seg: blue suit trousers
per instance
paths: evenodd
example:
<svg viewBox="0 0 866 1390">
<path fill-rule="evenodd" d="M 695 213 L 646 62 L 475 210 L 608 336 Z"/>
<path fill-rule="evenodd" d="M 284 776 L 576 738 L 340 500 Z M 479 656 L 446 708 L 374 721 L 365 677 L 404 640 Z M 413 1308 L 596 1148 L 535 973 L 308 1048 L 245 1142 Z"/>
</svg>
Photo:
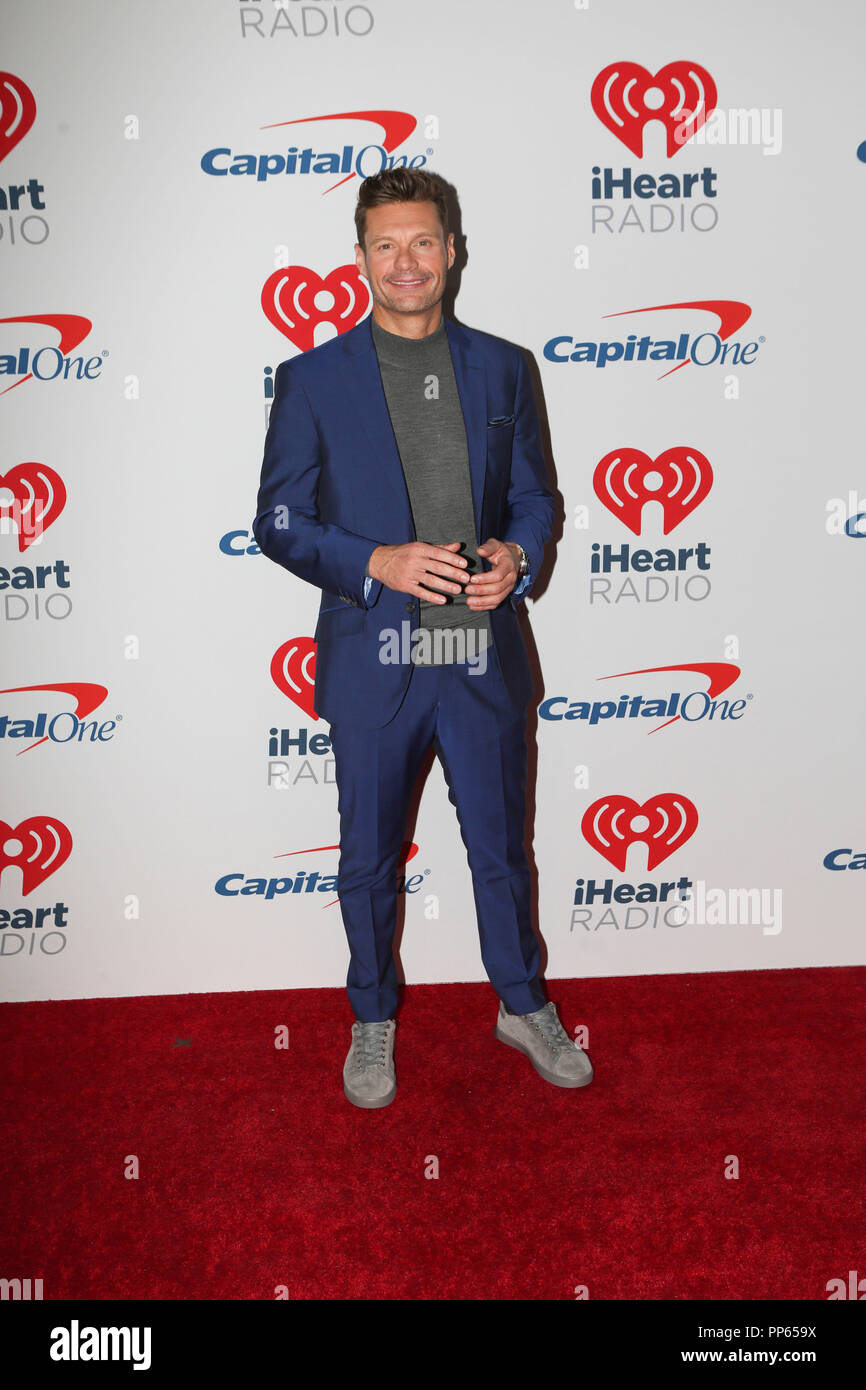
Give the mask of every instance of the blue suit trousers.
<svg viewBox="0 0 866 1390">
<path fill-rule="evenodd" d="M 492 648 L 483 675 L 465 662 L 414 668 L 401 707 L 386 726 L 370 730 L 345 720 L 330 724 L 340 815 L 340 851 L 337 886 L 350 955 L 346 992 L 357 1020 L 378 1021 L 393 1017 L 398 1001 L 398 983 L 393 951 L 397 911 L 397 876 L 412 788 L 425 754 L 432 744 L 442 763 L 450 799 L 456 810 L 472 877 L 482 961 L 495 992 L 515 1014 L 534 1012 L 547 1002 L 538 975 L 540 949 L 531 924 L 531 881 L 524 843 L 527 768 L 526 715 L 509 698 Z"/>
</svg>

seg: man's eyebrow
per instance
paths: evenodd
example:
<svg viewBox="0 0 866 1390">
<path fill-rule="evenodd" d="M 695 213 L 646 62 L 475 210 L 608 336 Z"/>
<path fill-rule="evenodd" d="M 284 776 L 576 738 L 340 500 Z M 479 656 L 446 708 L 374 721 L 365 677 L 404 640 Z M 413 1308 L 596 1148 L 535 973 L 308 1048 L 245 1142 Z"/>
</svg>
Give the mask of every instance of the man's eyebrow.
<svg viewBox="0 0 866 1390">
<path fill-rule="evenodd" d="M 383 241 L 394 240 L 394 234 L 388 234 L 382 233 L 370 238 L 370 245 Z M 412 239 L 416 239 L 421 236 L 426 237 L 434 237 L 435 233 L 431 230 L 422 230 L 414 233 Z"/>
</svg>

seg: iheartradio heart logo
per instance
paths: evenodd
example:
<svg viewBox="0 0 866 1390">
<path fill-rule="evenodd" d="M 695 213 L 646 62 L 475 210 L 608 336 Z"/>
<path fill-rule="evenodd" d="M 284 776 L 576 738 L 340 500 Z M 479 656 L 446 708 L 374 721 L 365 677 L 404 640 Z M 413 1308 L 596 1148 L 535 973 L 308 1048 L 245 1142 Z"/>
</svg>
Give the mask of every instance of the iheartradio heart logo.
<svg viewBox="0 0 866 1390">
<path fill-rule="evenodd" d="M 313 706 L 315 673 L 316 641 L 309 637 L 298 637 L 287 641 L 274 653 L 270 666 L 270 674 L 277 687 L 313 720 L 319 720 Z"/>
<path fill-rule="evenodd" d="M 48 816 L 34 816 L 22 821 L 16 828 L 0 820 L 0 880 L 7 866 L 15 865 L 21 868 L 23 893 L 26 897 L 67 860 L 72 848 L 72 837 L 66 826 L 60 821 Z"/>
<path fill-rule="evenodd" d="M 643 130 L 648 121 L 659 120 L 664 126 L 667 137 L 667 156 L 672 158 L 705 122 L 716 105 L 717 90 L 713 79 L 707 70 L 692 61 L 684 60 L 667 64 L 654 75 L 639 64 L 628 62 L 616 62 L 601 71 L 594 80 L 591 92 L 592 107 L 598 118 L 638 158 L 643 158 Z"/>
<path fill-rule="evenodd" d="M 704 500 L 712 487 L 713 473 L 709 461 L 702 453 L 688 446 L 677 446 L 665 450 L 655 460 L 641 450 L 631 448 L 615 449 L 600 460 L 593 474 L 593 488 L 600 501 L 637 536 L 641 534 L 642 509 L 648 501 L 661 503 L 663 515 L 663 531 L 666 536 Z"/>
<path fill-rule="evenodd" d="M 0 162 L 4 159 L 10 152 L 25 136 L 33 125 L 36 112 L 36 103 L 32 91 L 21 79 L 10 73 L 0 72 Z"/>
<path fill-rule="evenodd" d="M 693 803 L 681 794 L 667 793 L 650 798 L 641 805 L 629 797 L 618 795 L 606 796 L 593 803 L 585 812 L 581 822 L 581 831 L 586 841 L 620 872 L 625 872 L 628 848 L 639 840 L 648 846 L 647 870 L 651 871 L 683 845 L 693 835 L 698 823 L 698 813 Z"/>
<path fill-rule="evenodd" d="M 315 328 L 322 323 L 331 323 L 340 335 L 357 325 L 367 311 L 370 303 L 370 291 L 355 265 L 349 264 L 335 268 L 324 279 L 304 266 L 292 266 L 275 271 L 264 284 L 261 299 L 262 308 L 271 323 L 278 329 L 303 353 L 315 346 Z"/>
<path fill-rule="evenodd" d="M 5 501 L 0 496 L 0 518 L 9 518 L 17 528 L 19 550 L 22 554 L 57 518 L 65 505 L 67 497 L 65 486 L 59 474 L 44 464 L 26 461 L 15 466 L 5 474 L 0 474 L 0 491 L 8 489 L 12 494 L 11 500 Z"/>
</svg>

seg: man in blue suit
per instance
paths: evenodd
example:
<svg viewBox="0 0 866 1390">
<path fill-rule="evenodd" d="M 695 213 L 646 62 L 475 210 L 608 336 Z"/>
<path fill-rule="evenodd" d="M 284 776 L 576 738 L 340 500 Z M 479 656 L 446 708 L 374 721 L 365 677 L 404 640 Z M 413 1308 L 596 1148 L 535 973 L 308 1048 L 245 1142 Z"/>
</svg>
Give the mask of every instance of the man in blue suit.
<svg viewBox="0 0 866 1390">
<path fill-rule="evenodd" d="M 396 1093 L 394 1046 L 398 986 L 393 950 L 397 905 L 396 878 L 412 784 L 431 743 L 441 760 L 471 869 L 483 964 L 500 1000 L 495 1036 L 527 1055 L 538 1073 L 557 1086 L 578 1087 L 593 1079 L 589 1059 L 567 1036 L 538 979 L 539 947 L 530 922 L 530 874 L 524 846 L 527 759 L 524 724 L 533 686 L 516 609 L 538 574 L 554 517 L 531 384 L 522 354 L 505 341 L 443 319 L 441 302 L 455 253 L 443 183 L 426 171 L 395 168 L 362 181 L 356 211 L 356 263 L 372 289 L 373 313 L 356 328 L 278 366 L 253 531 L 262 553 L 322 591 L 317 627 L 315 708 L 330 723 L 340 815 L 339 899 L 350 951 L 347 992 L 356 1019 L 343 1073 L 344 1095 L 362 1109 L 388 1105 Z"/>
</svg>

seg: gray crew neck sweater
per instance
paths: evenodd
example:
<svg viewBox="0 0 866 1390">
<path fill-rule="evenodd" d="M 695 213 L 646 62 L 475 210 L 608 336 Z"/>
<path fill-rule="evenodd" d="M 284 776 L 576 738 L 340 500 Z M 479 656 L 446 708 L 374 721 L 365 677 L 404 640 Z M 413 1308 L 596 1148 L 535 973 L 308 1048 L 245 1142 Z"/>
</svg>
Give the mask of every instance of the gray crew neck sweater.
<svg viewBox="0 0 866 1390">
<path fill-rule="evenodd" d="M 417 539 L 437 544 L 462 541 L 459 553 L 468 559 L 467 575 L 481 569 L 478 555 L 466 433 L 444 320 L 433 333 L 422 339 L 407 338 L 385 331 L 373 320 L 371 327 L 387 403 L 407 487 Z M 448 595 L 445 605 L 421 599 L 419 623 L 435 637 L 434 629 L 477 628 L 474 651 L 484 650 L 491 640 L 489 611 L 468 609 L 465 593 Z M 448 643 L 431 641 L 432 659 L 419 658 L 415 664 L 446 664 L 449 660 Z"/>
</svg>

